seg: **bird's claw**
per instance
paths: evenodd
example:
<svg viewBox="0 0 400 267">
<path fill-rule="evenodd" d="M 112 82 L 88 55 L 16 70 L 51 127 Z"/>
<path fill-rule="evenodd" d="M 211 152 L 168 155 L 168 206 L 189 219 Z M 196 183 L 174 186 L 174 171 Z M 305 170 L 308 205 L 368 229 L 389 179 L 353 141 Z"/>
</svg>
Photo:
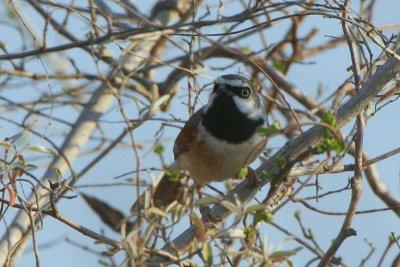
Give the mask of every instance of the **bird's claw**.
<svg viewBox="0 0 400 267">
<path fill-rule="evenodd" d="M 248 167 L 248 176 L 250 181 L 253 185 L 254 187 L 260 189 L 262 185 L 262 181 L 255 171 L 252 168 Z"/>
<path fill-rule="evenodd" d="M 206 224 L 210 223 L 214 226 L 222 221 L 222 219 L 218 218 L 212 214 L 211 209 L 209 206 L 200 206 L 199 208 L 200 214 L 201 212 L 203 222 Z"/>
</svg>

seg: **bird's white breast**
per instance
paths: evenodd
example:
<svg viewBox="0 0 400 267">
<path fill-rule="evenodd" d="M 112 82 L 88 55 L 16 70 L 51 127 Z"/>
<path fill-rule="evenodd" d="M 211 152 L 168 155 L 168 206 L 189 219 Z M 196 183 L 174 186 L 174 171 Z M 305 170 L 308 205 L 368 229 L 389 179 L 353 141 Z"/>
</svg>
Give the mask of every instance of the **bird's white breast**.
<svg viewBox="0 0 400 267">
<path fill-rule="evenodd" d="M 179 159 L 180 165 L 187 170 L 188 170 L 194 180 L 201 184 L 207 183 L 211 181 L 220 181 L 232 178 L 237 178 L 240 169 L 250 164 L 258 155 L 254 150 L 265 140 L 263 137 L 256 133 L 245 142 L 236 144 L 226 142 L 214 137 L 201 125 L 199 125 L 199 130 L 198 141 L 199 147 L 195 148 L 190 152 L 183 154 Z"/>
</svg>

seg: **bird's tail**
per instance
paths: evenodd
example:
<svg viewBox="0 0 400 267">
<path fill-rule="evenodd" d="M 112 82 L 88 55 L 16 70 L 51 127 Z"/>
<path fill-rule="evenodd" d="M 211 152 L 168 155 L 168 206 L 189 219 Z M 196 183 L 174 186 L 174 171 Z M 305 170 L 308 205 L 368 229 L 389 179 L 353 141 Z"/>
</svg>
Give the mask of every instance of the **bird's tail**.
<svg viewBox="0 0 400 267">
<path fill-rule="evenodd" d="M 154 184 L 144 192 L 141 195 L 135 202 L 132 207 L 131 210 L 132 213 L 137 213 L 147 205 L 154 206 L 159 208 L 164 209 L 169 206 L 172 202 L 177 201 L 181 201 L 183 197 L 184 193 L 183 186 L 186 182 L 188 178 L 187 175 L 182 174 L 175 161 Z"/>
</svg>

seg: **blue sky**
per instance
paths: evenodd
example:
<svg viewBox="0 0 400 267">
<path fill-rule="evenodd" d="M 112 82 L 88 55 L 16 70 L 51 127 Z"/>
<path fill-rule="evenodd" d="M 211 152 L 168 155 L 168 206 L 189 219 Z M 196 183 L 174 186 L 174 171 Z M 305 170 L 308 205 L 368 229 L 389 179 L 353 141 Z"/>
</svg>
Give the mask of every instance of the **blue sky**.
<svg viewBox="0 0 400 267">
<path fill-rule="evenodd" d="M 83 251 L 75 245 L 65 242 L 66 238 L 75 243 L 92 248 L 97 252 L 105 250 L 103 245 L 94 245 L 92 240 L 85 237 L 51 218 L 44 218 L 44 229 L 37 234 L 40 246 L 41 266 L 97 266 L 100 256 L 95 253 Z M 315 57 L 311 58 L 304 64 L 298 64 L 288 73 L 288 79 L 311 96 L 315 96 L 318 87 L 322 86 L 326 90 L 323 96 L 327 96 L 339 86 L 350 74 L 347 70 L 351 63 L 348 50 L 344 46 Z M 353 227 L 359 235 L 347 239 L 338 252 L 349 266 L 358 265 L 363 257 L 367 255 L 370 249 L 364 239 L 376 245 L 377 249 L 370 260 L 371 265 L 375 265 L 387 243 L 391 230 L 398 234 L 399 220 L 391 211 L 355 216 Z M 364 142 L 366 151 L 373 157 L 400 146 L 398 117 L 400 106 L 395 102 L 385 108 L 369 120 L 365 132 Z M 274 222 L 301 236 L 301 232 L 293 215 L 295 211 L 301 210 L 303 221 L 306 227 L 312 230 L 323 250 L 327 249 L 330 243 L 336 236 L 344 217 L 328 216 L 314 213 L 304 208 L 301 204 L 291 203 L 275 217 Z M 129 147 L 112 152 L 85 175 L 78 185 L 85 185 L 118 182 L 112 178 L 135 169 L 135 159 L 133 151 Z M 117 239 L 119 236 L 104 226 L 98 218 L 80 197 L 70 200 L 64 200 L 59 203 L 59 209 L 66 216 L 93 230 Z M 127 213 L 136 196 L 134 188 L 122 186 L 83 188 L 79 190 L 107 201 Z M 304 31 L 315 26 L 321 27 L 314 43 L 319 43 L 341 34 L 341 24 L 336 20 L 318 17 L 308 17 L 303 27 Z M 400 198 L 399 168 L 400 155 L 376 164 L 382 179 L 394 194 Z M 400 2 L 396 0 L 377 1 L 374 23 L 378 26 L 399 23 Z M 107 137 L 115 138 L 125 126 L 121 123 L 109 123 L 123 120 L 116 104 L 102 119 Z M 347 191 L 338 197 L 325 198 L 316 203 L 310 203 L 319 208 L 331 211 L 346 211 L 351 191 Z M 335 175 L 321 175 L 318 179 L 324 193 L 345 186 L 352 173 L 343 173 Z M 160 121 L 148 122 L 134 133 L 135 139 L 147 146 L 153 145 L 155 132 L 160 128 Z M 44 92 L 48 89 L 46 83 L 36 83 L 33 90 L 27 85 L 7 93 L 7 97 L 21 101 L 32 99 L 38 91 Z M 365 180 L 359 210 L 385 207 L 383 203 L 374 196 Z M 186 98 L 177 98 L 168 113 L 157 115 L 169 119 L 171 114 L 180 119 L 188 119 L 187 109 L 181 104 Z M 270 244 L 282 244 L 286 237 L 270 226 L 264 225 L 260 229 Z M 176 128 L 167 128 L 161 142 L 166 148 L 166 161 L 172 162 L 172 142 L 177 133 Z M 14 32 L 10 32 L 0 24 L 0 33 L 7 42 L 11 51 L 15 51 L 15 44 L 19 43 L 19 36 Z M 265 32 L 271 44 L 278 40 L 285 27 L 285 22 L 276 25 Z M 79 53 L 80 59 L 77 63 L 84 71 L 95 72 L 93 61 L 83 53 Z M 34 266 L 34 257 L 31 245 L 29 245 L 17 266 Z M 304 266 L 311 256 L 304 249 L 293 258 L 294 266 Z M 159 159 L 151 152 L 142 163 L 142 167 L 161 167 Z M 74 169 L 79 171 L 94 157 L 90 156 L 83 156 L 74 163 Z M 125 99 L 125 106 L 130 118 L 135 118 L 137 114 L 132 102 Z M 73 121 L 70 109 L 59 109 L 54 115 Z M 32 58 L 28 67 L 39 72 L 45 71 L 40 61 Z M 0 134 L 2 138 L 15 134 L 17 127 L 2 127 Z M 255 50 L 260 44 L 258 37 L 253 37 L 240 45 L 249 45 Z M 236 13 L 238 9 L 236 3 L 226 5 L 224 11 L 226 15 Z M 63 84 L 50 81 L 50 85 L 54 93 L 63 89 Z M 49 44 L 63 43 L 57 35 L 49 35 Z M 283 140 L 278 138 L 268 145 L 273 148 L 278 148 L 283 145 Z M 151 4 L 141 1 L 140 9 L 147 14 Z M 10 209 L 5 218 L 7 223 L 11 222 L 16 211 Z M 206 61 L 205 68 L 224 63 L 217 60 Z M 188 83 L 182 79 L 180 97 L 184 96 Z M 215 77 L 223 73 L 216 71 L 206 71 L 207 76 Z M 235 67 L 227 72 L 247 72 L 244 68 Z M 293 242 L 288 242 L 284 248 L 289 249 L 299 246 Z M 199 76 L 197 81 L 202 85 L 211 81 Z M 1 19 L 6 19 L 3 3 L 0 7 Z M 32 13 L 30 18 L 40 28 L 41 23 L 37 22 L 37 17 Z M 312 188 L 305 190 L 302 195 L 314 195 Z M 51 127 L 52 132 L 66 131 L 56 126 Z M 43 141 L 32 138 L 30 142 L 45 144 Z M 0 223 L 0 233 L 5 232 L 5 224 Z M 396 253 L 392 249 L 387 259 L 392 259 Z M 77 29 L 83 38 L 85 27 Z M 156 76 L 161 77 L 170 69 L 167 68 Z M 186 219 L 179 228 L 184 229 L 187 225 Z M 201 98 L 205 102 L 208 95 L 207 91 Z M 84 150 L 90 149 L 94 144 L 85 145 Z M 379 50 L 374 46 L 374 54 L 379 55 Z M 78 51 L 71 50 L 70 55 L 77 55 Z M 343 130 L 348 132 L 353 122 Z M 351 158 L 346 158 L 345 163 L 352 163 Z M 62 139 L 55 137 L 56 142 L 60 144 Z M 119 255 L 116 259 L 121 260 L 124 255 Z M 177 36 L 174 41 L 182 42 Z M 37 130 L 44 131 L 41 127 L 37 126 Z M 222 184 L 215 185 L 223 189 Z M 262 198 L 264 191 L 258 195 Z M 8 63 L 2 63 L 4 68 Z M 44 126 L 46 121 L 40 121 Z M 127 137 L 124 142 L 130 142 Z M 45 66 L 50 63 L 44 61 Z"/>
</svg>

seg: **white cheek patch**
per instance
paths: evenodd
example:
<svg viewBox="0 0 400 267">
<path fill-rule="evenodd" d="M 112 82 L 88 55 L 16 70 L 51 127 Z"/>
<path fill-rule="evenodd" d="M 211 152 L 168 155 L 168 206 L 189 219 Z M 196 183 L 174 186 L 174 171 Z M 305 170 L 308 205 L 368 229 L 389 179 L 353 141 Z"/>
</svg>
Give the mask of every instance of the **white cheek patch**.
<svg viewBox="0 0 400 267">
<path fill-rule="evenodd" d="M 236 105 L 241 112 L 245 114 L 250 118 L 253 119 L 257 119 L 262 117 L 262 113 L 258 107 L 257 107 L 255 102 L 251 100 L 247 99 L 244 99 L 238 96 L 234 95 L 233 98 L 234 101 Z"/>
</svg>

